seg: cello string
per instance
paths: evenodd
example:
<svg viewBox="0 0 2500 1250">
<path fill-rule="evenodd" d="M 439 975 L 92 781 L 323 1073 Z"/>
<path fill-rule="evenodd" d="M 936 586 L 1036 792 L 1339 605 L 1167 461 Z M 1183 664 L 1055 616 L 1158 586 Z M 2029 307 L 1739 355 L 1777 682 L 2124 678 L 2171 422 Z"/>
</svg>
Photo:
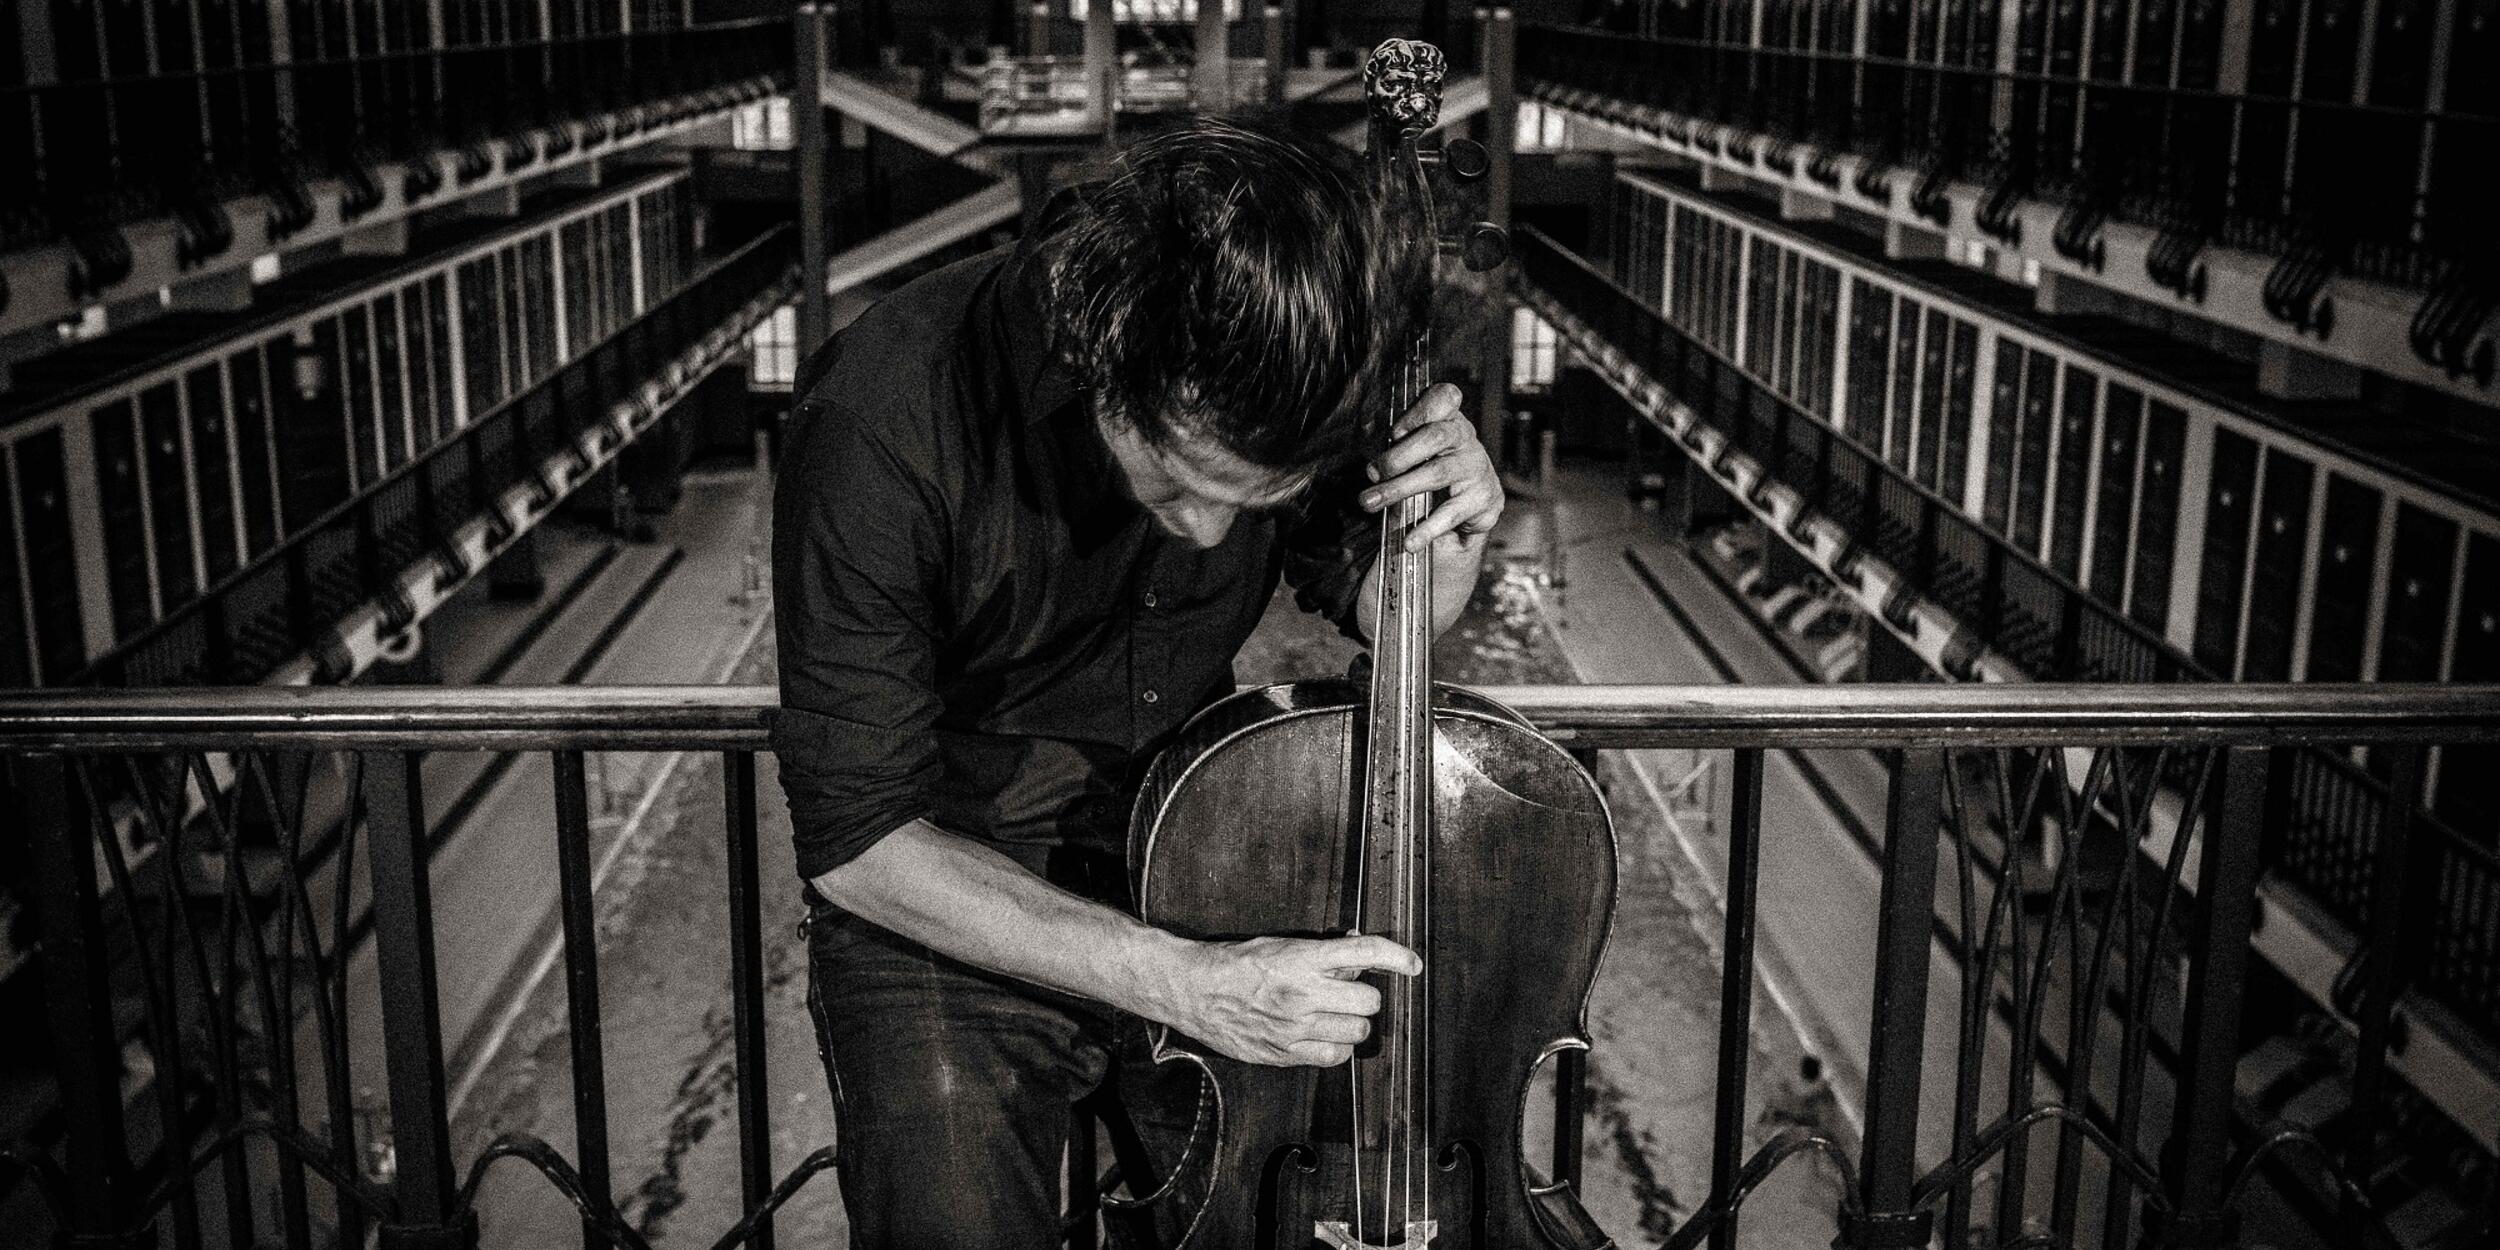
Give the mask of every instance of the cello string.
<svg viewBox="0 0 2500 1250">
<path fill-rule="evenodd" d="M 1391 680 L 1397 718 L 1392 746 L 1393 790 L 1390 828 L 1401 842 L 1392 849 L 1392 900 L 1394 933 L 1400 942 L 1412 941 L 1405 925 L 1405 857 L 1402 846 L 1406 819 L 1406 729 L 1408 637 L 1404 625 L 1412 609 L 1408 573 L 1410 565 L 1405 548 L 1412 512 L 1411 503 L 1400 503 L 1392 528 L 1397 531 L 1396 562 L 1383 576 L 1397 578 L 1399 611 L 1395 622 L 1384 622 L 1384 636 L 1395 628 L 1396 664 Z M 1405 1118 L 1405 1088 L 1403 1082 L 1406 1025 L 1404 985 L 1400 984 L 1387 1050 L 1395 1065 L 1389 1076 L 1395 1090 L 1386 1134 L 1389 1148 L 1385 1157 L 1381 1240 L 1385 1245 L 1390 1237 L 1404 1145 L 1401 1131 Z M 1401 421 L 1412 402 L 1411 360 L 1400 359 L 1397 401 Z"/>
<path fill-rule="evenodd" d="M 1409 946 L 1418 945 L 1412 924 L 1414 803 L 1414 629 L 1417 555 L 1401 543 L 1405 558 L 1401 568 L 1407 608 L 1400 618 L 1401 639 L 1400 778 L 1399 869 L 1401 887 L 1398 901 L 1401 929 Z M 1397 1075 L 1401 1085 L 1398 1164 L 1401 1187 L 1401 1215 L 1411 1219 L 1413 1209 L 1410 1129 L 1413 1115 L 1414 998 L 1411 978 L 1401 984 L 1402 1015 L 1401 1064 Z M 1410 408 L 1419 387 L 1411 340 L 1405 370 Z M 1410 542 L 1419 507 L 1409 504 L 1405 518 Z"/>
<path fill-rule="evenodd" d="M 1418 901 L 1423 893 L 1423 843 L 1425 790 L 1423 783 L 1430 744 L 1431 691 L 1424 684 L 1425 652 L 1433 625 L 1433 607 L 1428 600 L 1428 579 L 1433 558 L 1426 552 L 1408 552 L 1408 608 L 1399 623 L 1405 632 L 1405 769 L 1405 823 L 1400 840 L 1400 871 L 1406 878 L 1399 913 L 1412 948 L 1423 950 L 1425 936 L 1418 926 Z M 1400 1078 L 1405 1084 L 1405 1114 L 1400 1120 L 1400 1156 L 1406 1224 L 1415 1221 L 1415 1132 L 1418 1128 L 1418 1065 L 1423 1062 L 1423 1019 L 1417 1014 L 1423 990 L 1415 977 L 1405 981 L 1405 1061 Z M 1426 381 L 1422 334 L 1408 348 L 1408 403 L 1422 396 Z M 1417 495 L 1408 515 L 1409 532 L 1434 510 L 1430 495 Z"/>
<path fill-rule="evenodd" d="M 1435 753 L 1429 654 L 1435 621 L 1432 553 L 1428 548 L 1419 561 L 1418 576 L 1426 603 L 1420 626 L 1423 641 L 1417 657 L 1417 682 L 1420 690 L 1416 857 L 1417 888 L 1415 930 L 1419 941 L 1429 940 L 1432 842 L 1432 775 Z M 1418 1002 L 1415 1031 L 1418 1040 L 1414 1059 L 1419 1099 L 1428 1102 L 1430 1096 L 1431 1034 L 1432 1012 L 1429 981 L 1419 979 L 1416 991 Z M 1428 380 L 1431 367 L 1431 330 L 1428 321 L 1417 346 L 1419 373 Z M 1427 1170 L 1424 1177 L 1423 1219 L 1432 1219 L 1431 1173 Z M 1421 1127 L 1427 1107 L 1419 1104 L 1418 1122 Z M 1419 1145 L 1425 1150 L 1433 1149 L 1429 1137 Z"/>
</svg>

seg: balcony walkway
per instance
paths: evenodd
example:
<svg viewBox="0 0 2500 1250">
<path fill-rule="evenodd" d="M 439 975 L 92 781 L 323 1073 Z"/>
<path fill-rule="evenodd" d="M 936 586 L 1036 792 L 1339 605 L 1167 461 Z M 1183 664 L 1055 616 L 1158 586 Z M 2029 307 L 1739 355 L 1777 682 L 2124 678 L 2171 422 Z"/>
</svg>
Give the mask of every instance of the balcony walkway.
<svg viewBox="0 0 2500 1250">
<path fill-rule="evenodd" d="M 625 1217 L 657 1245 L 691 1244 L 736 1221 L 738 1196 L 725 860 L 714 819 L 723 799 L 717 757 L 612 757 L 609 804 L 594 824 L 614 1185 Z M 1717 1007 L 1718 876 L 1726 791 L 1695 751 L 1610 754 L 1601 770 L 1615 811 L 1624 877 L 1611 958 L 1593 995 L 1586 1198 L 1605 1228 L 1632 1245 L 1660 1240 L 1707 1194 Z M 1624 499 L 1611 472 L 1566 472 L 1556 505 L 1514 502 L 1488 582 L 1438 656 L 1447 677 L 1472 683 L 1793 680 L 1795 675 L 1717 588 Z M 549 974 L 556 951 L 550 845 L 543 756 L 516 766 L 453 846 L 478 848 L 437 861 L 438 908 L 446 915 L 511 916 L 510 923 L 438 931 L 458 1158 L 468 1158 L 506 1130 L 570 1141 L 572 1105 L 562 976 Z M 1755 1027 L 1753 1139 L 1795 1122 L 1857 1136 L 1857 1077 L 1827 1066 L 1846 1092 L 1800 1076 L 1802 1059 L 1836 1031 L 1862 1055 L 1873 936 L 1777 919 L 1819 916 L 1814 897 L 1872 897 L 1875 870 L 1849 830 L 1881 822 L 1883 777 L 1863 753 L 1822 752 L 1816 776 L 1778 755 L 1767 770 L 1773 811 L 1819 811 L 1835 792 L 1868 805 L 1867 814 L 1765 840 L 1765 1005 Z M 691 492 L 662 537 L 688 554 L 584 681 L 772 681 L 769 620 L 726 600 L 738 587 L 753 484 L 722 480 L 718 499 Z M 806 1016 L 804 951 L 791 936 L 802 909 L 786 872 L 787 823 L 767 757 L 761 763 L 767 1045 L 776 1172 L 831 1138 L 831 1115 Z M 1282 597 L 1237 667 L 1246 682 L 1343 671 L 1353 648 Z M 1836 1192 L 1825 1175 L 1792 1167 L 1746 1205 L 1745 1246 L 1784 1247 L 1828 1241 Z M 479 1205 L 488 1244 L 556 1244 L 579 1228 L 571 1208 L 525 1168 L 489 1179 Z M 820 1179 L 782 1211 L 776 1229 L 787 1245 L 840 1245 L 842 1225 L 833 1184 Z M 1633 550 L 1679 604 L 1671 615 L 1627 557 Z M 1541 1160 L 1549 1149 L 1540 1125 L 1529 1151 Z M 1552 1104 L 1540 1093 L 1529 1100 L 1534 1121 Z M 1559 564 L 1566 586 L 1538 586 Z"/>
</svg>

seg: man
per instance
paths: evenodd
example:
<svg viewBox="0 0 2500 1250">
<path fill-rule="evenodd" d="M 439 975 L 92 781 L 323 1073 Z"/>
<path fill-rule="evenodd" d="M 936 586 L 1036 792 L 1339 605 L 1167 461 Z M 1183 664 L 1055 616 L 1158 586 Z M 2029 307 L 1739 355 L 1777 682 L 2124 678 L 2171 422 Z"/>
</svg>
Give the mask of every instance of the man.
<svg viewBox="0 0 2500 1250">
<path fill-rule="evenodd" d="M 856 1246 L 1003 1249 L 1054 1245 L 1070 1104 L 1112 1078 L 1149 1130 L 1186 1133 L 1197 1107 L 1193 1068 L 1140 1065 L 1145 1020 L 1238 1058 L 1271 1064 L 1342 1064 L 1366 1033 L 1380 996 L 1358 973 L 1416 974 L 1417 955 L 1379 936 L 1196 943 L 1133 919 L 1121 859 L 1133 790 L 1157 751 L 1195 711 L 1233 689 L 1232 661 L 1283 574 L 1306 609 L 1368 634 L 1379 510 L 1407 496 L 1443 492 L 1415 541 L 1436 560 L 1436 624 L 1445 629 L 1464 604 L 1504 497 L 1452 387 L 1434 387 L 1398 421 L 1390 450 L 1367 463 L 1355 454 L 1362 414 L 1383 404 L 1415 274 L 1396 271 L 1376 197 L 1305 143 L 1204 119 L 1135 144 L 1106 181 L 1062 194 L 1026 242 L 932 272 L 877 304 L 810 361 L 779 472 L 774 559 L 782 700 L 773 735 L 810 899 L 811 1004 L 836 1100 L 842 1187 Z"/>
</svg>

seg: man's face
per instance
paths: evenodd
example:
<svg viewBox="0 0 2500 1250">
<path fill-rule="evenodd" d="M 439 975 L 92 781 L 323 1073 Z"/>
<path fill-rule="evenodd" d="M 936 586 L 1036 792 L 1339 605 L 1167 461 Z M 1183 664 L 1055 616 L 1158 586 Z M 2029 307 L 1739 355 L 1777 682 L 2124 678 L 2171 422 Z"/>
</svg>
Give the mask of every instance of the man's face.
<svg viewBox="0 0 2500 1250">
<path fill-rule="evenodd" d="M 1285 505 L 1306 486 L 1312 475 L 1306 471 L 1281 471 L 1251 464 L 1218 445 L 1183 429 L 1161 448 L 1149 444 L 1128 424 L 1101 417 L 1097 422 L 1121 475 L 1123 487 L 1165 532 L 1206 550 L 1221 544 L 1239 512 Z"/>
</svg>

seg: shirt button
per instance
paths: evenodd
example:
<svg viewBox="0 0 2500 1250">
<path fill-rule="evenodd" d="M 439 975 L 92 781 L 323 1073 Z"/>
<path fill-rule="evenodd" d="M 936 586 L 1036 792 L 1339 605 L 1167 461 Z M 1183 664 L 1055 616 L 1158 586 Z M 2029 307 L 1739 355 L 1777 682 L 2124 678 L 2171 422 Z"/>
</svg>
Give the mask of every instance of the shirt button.
<svg viewBox="0 0 2500 1250">
<path fill-rule="evenodd" d="M 1152 689 L 1148 689 L 1143 692 L 1141 697 L 1144 702 L 1148 704 L 1153 704 L 1157 702 L 1159 698 L 1158 693 Z"/>
<path fill-rule="evenodd" d="M 1152 609 L 1158 605 L 1158 597 L 1152 590 L 1148 590 L 1143 595 L 1142 601 L 1145 607 Z"/>
</svg>

